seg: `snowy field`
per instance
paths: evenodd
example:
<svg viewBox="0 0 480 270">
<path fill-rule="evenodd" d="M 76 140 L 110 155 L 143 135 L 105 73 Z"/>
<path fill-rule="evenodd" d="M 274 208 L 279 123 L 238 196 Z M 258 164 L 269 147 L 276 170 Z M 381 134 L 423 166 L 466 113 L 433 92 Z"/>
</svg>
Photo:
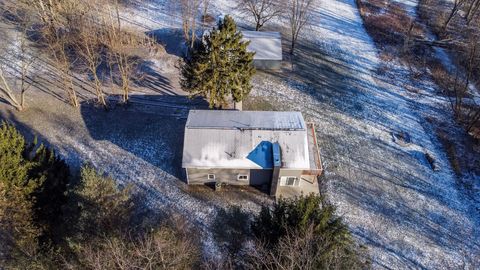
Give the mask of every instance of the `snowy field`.
<svg viewBox="0 0 480 270">
<path fill-rule="evenodd" d="M 435 86 L 430 82 L 412 86 L 408 71 L 401 66 L 393 65 L 396 75 L 392 78 L 382 77 L 376 73 L 381 63 L 372 40 L 366 32 L 354 0 L 320 0 L 313 13 L 312 26 L 307 28 L 294 60 L 293 71 L 286 67 L 283 72 L 259 73 L 254 80 L 253 96 L 270 101 L 280 109 L 301 111 L 308 121 L 315 121 L 325 169 L 324 180 L 327 196 L 338 208 L 338 214 L 344 217 L 358 241 L 369 248 L 374 268 L 401 269 L 456 269 L 469 264 L 473 254 L 479 254 L 480 234 L 478 228 L 480 224 L 479 206 L 461 191 L 441 144 L 435 136 L 428 118 L 449 119 L 447 101 L 435 94 Z M 153 211 L 164 211 L 180 214 L 204 231 L 203 243 L 207 255 L 215 254 L 215 245 L 208 230 L 218 208 L 231 204 L 241 205 L 251 211 L 258 211 L 260 205 L 270 202 L 267 196 L 252 190 L 238 190 L 219 195 L 207 189 L 187 187 L 181 180 L 183 176 L 179 167 L 185 118 L 188 108 L 203 108 L 205 104 L 178 96 L 166 97 L 157 92 L 180 94 L 172 61 L 167 65 L 155 62 L 160 72 L 168 73 L 162 91 L 150 91 L 148 95 L 136 93 L 133 98 L 135 102 L 128 108 L 117 108 L 111 112 L 98 111 L 88 104 L 84 104 L 79 112 L 53 98 L 40 102 L 32 101 L 32 108 L 21 114 L 13 113 L 0 104 L 0 116 L 15 122 L 25 131 L 30 131 L 54 146 L 69 163 L 77 167 L 86 161 L 117 178 L 122 183 L 134 183 L 146 196 L 145 204 Z M 169 4 L 159 0 L 149 0 L 123 13 L 123 18 L 142 31 L 158 31 L 162 33 L 174 33 L 179 25 L 179 19 L 171 15 Z M 251 25 L 235 12 L 235 0 L 219 0 L 213 1 L 211 9 L 214 15 L 233 14 L 242 26 Z M 411 144 L 401 145 L 393 141 L 392 133 L 409 133 Z M 268 27 L 281 32 L 281 20 Z M 176 47 L 171 38 L 163 40 L 167 46 Z M 416 92 L 405 90 L 414 87 Z"/>
</svg>

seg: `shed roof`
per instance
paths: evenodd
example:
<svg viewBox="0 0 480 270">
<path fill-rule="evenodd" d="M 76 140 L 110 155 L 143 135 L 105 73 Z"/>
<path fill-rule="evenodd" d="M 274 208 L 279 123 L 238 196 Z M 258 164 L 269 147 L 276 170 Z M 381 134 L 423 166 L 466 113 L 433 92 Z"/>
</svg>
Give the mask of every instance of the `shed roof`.
<svg viewBox="0 0 480 270">
<path fill-rule="evenodd" d="M 271 32 L 249 31 L 242 31 L 243 39 L 251 41 L 247 48 L 248 51 L 256 53 L 254 57 L 255 60 L 276 60 L 280 61 L 283 59 L 282 55 L 282 51 L 281 34 L 278 32 Z"/>
<path fill-rule="evenodd" d="M 189 114 L 185 130 L 185 139 L 184 143 L 182 167 L 187 168 L 223 168 L 268 169 L 273 167 L 272 144 L 277 143 L 281 148 L 282 168 L 299 169 L 306 169 L 310 168 L 306 125 L 300 112 L 269 112 L 192 110 Z"/>
</svg>

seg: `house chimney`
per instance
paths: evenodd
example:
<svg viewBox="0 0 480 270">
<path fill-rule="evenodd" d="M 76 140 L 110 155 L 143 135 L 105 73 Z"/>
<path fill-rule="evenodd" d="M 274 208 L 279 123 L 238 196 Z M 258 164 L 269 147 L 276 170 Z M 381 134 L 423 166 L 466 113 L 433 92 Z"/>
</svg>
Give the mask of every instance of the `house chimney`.
<svg viewBox="0 0 480 270">
<path fill-rule="evenodd" d="M 281 150 L 280 146 L 278 142 L 274 142 L 276 143 L 273 143 L 272 151 L 273 157 L 273 170 L 271 184 L 270 192 L 270 196 L 276 196 L 277 192 L 277 189 L 279 185 L 280 177 L 280 170 L 282 166 Z"/>
</svg>

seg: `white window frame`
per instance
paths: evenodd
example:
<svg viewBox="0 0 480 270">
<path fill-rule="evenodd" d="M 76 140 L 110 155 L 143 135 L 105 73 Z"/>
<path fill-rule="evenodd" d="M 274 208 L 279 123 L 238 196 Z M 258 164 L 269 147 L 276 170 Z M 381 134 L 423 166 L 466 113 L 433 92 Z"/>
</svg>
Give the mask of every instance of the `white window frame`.
<svg viewBox="0 0 480 270">
<path fill-rule="evenodd" d="M 298 187 L 300 182 L 300 179 L 298 177 L 294 176 L 282 176 L 280 180 L 280 186 Z M 292 185 L 288 184 L 288 180 L 290 180 L 293 179 L 293 183 Z"/>
<path fill-rule="evenodd" d="M 216 178 L 215 174 L 208 174 L 207 176 L 207 180 L 215 180 Z M 214 177 L 211 177 L 212 176 Z"/>
<path fill-rule="evenodd" d="M 249 179 L 249 175 L 247 174 L 238 174 L 237 176 L 237 180 L 240 181 L 248 181 Z M 240 179 L 243 177 L 244 177 L 244 179 Z"/>
</svg>

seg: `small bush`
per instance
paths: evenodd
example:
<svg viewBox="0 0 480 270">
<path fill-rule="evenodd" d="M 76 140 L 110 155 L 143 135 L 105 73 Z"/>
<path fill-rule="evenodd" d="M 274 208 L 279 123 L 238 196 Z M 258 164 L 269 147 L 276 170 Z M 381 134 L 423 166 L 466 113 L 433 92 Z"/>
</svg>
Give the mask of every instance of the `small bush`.
<svg viewBox="0 0 480 270">
<path fill-rule="evenodd" d="M 75 209 L 78 213 L 77 228 L 80 238 L 86 238 L 83 236 L 101 236 L 104 234 L 110 234 L 117 233 L 128 226 L 132 213 L 133 202 L 132 199 L 131 187 L 120 189 L 114 179 L 97 173 L 92 167 L 86 166 L 81 170 L 81 182 L 75 189 L 73 193 L 73 202 Z"/>
<path fill-rule="evenodd" d="M 260 213 L 255 219 L 252 228 L 253 233 L 261 241 L 257 244 L 259 252 L 253 255 L 252 262 L 256 267 L 261 266 L 270 269 L 322 269 L 339 268 L 352 269 L 365 267 L 368 263 L 361 260 L 360 252 L 352 239 L 348 228 L 339 217 L 334 216 L 335 208 L 320 196 L 311 195 L 293 199 L 282 199 L 271 208 L 263 207 Z M 283 256 L 289 253 L 294 256 Z"/>
<path fill-rule="evenodd" d="M 94 241 L 90 241 L 80 246 L 78 254 L 80 265 L 75 267 L 75 265 L 69 264 L 68 266 L 73 268 L 98 270 L 125 269 L 194 269 L 199 260 L 199 250 L 197 244 L 193 241 L 191 237 L 187 238 L 186 235 L 179 234 L 177 230 L 167 227 L 161 227 L 137 236 L 133 236 L 128 234 L 123 234 L 119 236 L 106 236 Z"/>
</svg>

